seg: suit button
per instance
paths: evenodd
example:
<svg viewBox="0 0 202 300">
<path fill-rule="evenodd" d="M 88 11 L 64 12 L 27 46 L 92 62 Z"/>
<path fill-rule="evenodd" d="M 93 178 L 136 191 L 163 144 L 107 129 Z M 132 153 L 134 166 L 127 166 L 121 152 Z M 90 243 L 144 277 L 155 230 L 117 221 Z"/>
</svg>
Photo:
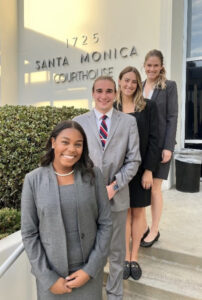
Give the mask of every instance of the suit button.
<svg viewBox="0 0 202 300">
<path fill-rule="evenodd" d="M 84 233 L 81 233 L 81 239 L 84 239 L 85 235 Z"/>
</svg>

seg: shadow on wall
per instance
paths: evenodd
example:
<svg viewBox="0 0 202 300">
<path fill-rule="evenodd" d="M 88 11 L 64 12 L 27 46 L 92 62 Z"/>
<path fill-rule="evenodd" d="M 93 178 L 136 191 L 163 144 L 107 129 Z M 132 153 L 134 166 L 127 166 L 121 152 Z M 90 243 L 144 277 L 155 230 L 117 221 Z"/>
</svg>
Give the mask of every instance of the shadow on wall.
<svg viewBox="0 0 202 300">
<path fill-rule="evenodd" d="M 73 2 L 61 1 L 59 6 L 46 0 L 42 3 L 38 0 L 31 2 L 27 0 L 19 0 L 18 4 L 19 22 L 19 104 L 51 105 L 62 106 L 62 104 L 69 105 L 75 104 L 77 108 L 92 108 L 91 91 L 92 83 L 95 78 L 101 75 L 108 75 L 116 77 L 121 69 L 127 65 L 134 63 L 134 57 L 137 53 L 130 36 L 124 36 L 120 42 L 120 32 L 114 31 L 112 37 L 110 33 L 117 24 L 118 20 L 113 21 L 109 30 L 109 23 L 113 16 L 123 15 L 121 8 L 123 4 L 119 4 L 119 10 L 110 11 L 105 9 L 107 1 L 96 3 L 92 0 L 84 2 L 79 0 L 77 4 Z M 92 17 L 88 4 L 96 12 Z M 99 22 L 100 18 L 107 22 Z M 133 7 L 133 1 L 129 3 Z M 98 13 L 99 19 L 95 18 Z M 121 27 L 122 32 L 125 27 Z"/>
<path fill-rule="evenodd" d="M 89 96 L 88 83 L 82 80 L 82 74 L 80 74 L 80 79 L 75 77 L 75 73 L 83 69 L 75 61 L 80 56 L 84 57 L 86 53 L 76 48 L 72 47 L 67 48 L 65 43 L 59 42 L 56 40 L 24 28 L 23 37 L 25 41 L 22 45 L 28 43 L 30 47 L 25 47 L 25 51 L 20 51 L 19 56 L 19 68 L 20 72 L 19 77 L 19 104 L 30 105 L 57 105 L 57 101 L 64 105 L 67 105 L 67 99 L 71 107 L 78 100 L 77 106 L 84 108 L 88 108 L 89 106 L 88 100 Z M 32 41 L 30 45 L 28 42 Z"/>
</svg>

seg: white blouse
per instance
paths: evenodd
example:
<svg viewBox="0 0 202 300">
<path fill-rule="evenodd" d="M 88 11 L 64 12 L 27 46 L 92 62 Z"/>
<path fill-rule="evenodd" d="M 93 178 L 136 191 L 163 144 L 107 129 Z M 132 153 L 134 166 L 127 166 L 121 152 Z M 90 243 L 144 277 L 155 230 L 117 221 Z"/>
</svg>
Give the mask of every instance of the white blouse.
<svg viewBox="0 0 202 300">
<path fill-rule="evenodd" d="M 151 99 L 154 91 L 154 89 L 150 91 L 149 95 L 146 97 L 144 89 L 143 90 L 143 97 L 146 99 Z"/>
</svg>

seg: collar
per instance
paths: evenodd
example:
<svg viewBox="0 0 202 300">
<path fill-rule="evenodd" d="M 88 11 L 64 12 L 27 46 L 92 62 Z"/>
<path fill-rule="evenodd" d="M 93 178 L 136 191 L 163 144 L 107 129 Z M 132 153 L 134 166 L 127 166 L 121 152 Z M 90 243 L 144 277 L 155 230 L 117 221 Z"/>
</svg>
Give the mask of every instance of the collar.
<svg viewBox="0 0 202 300">
<path fill-rule="evenodd" d="M 94 107 L 94 112 L 96 116 L 96 117 L 99 121 L 101 119 L 103 115 L 105 115 L 110 119 L 111 119 L 113 111 L 113 106 L 109 111 L 104 114 L 100 112 L 96 109 Z"/>
</svg>

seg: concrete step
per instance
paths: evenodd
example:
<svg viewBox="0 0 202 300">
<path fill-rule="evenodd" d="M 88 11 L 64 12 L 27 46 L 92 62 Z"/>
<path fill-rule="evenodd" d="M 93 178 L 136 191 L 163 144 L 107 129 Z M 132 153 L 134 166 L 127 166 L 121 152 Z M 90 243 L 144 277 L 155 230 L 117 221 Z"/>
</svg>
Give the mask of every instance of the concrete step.
<svg viewBox="0 0 202 300">
<path fill-rule="evenodd" d="M 142 297 L 152 297 L 149 299 L 162 300 L 202 300 L 202 269 L 176 263 L 172 263 L 164 260 L 157 259 L 154 257 L 144 255 L 139 257 L 139 262 L 142 268 L 143 273 L 141 278 L 137 282 L 130 278 L 124 282 L 124 293 L 133 299 L 140 299 L 133 296 L 136 295 L 142 295 Z M 109 273 L 108 272 L 108 264 L 105 268 L 105 274 Z"/>
<path fill-rule="evenodd" d="M 175 248 L 171 245 L 173 241 L 173 239 L 169 246 L 165 241 L 161 240 L 160 240 L 151 247 L 150 248 L 146 248 L 140 247 L 139 251 L 139 255 L 142 256 L 149 256 L 154 257 L 158 259 L 165 260 L 169 262 L 172 262 L 185 265 L 192 267 L 197 267 L 202 268 L 202 255 L 198 256 L 200 255 L 193 254 L 190 252 L 183 252 L 180 248 L 179 252 L 178 249 L 173 249 Z"/>
<path fill-rule="evenodd" d="M 202 268 L 202 241 L 201 236 L 202 228 L 201 223 L 202 201 L 202 183 L 201 185 L 201 192 L 197 193 L 183 193 L 173 189 L 163 192 L 164 203 L 163 212 L 160 224 L 160 239 L 150 248 L 144 248 L 140 247 L 140 253 L 142 254 L 154 256 L 160 259 L 164 259 L 173 262 Z M 151 215 L 150 206 L 147 209 L 147 216 L 148 224 L 151 225 Z"/>
<path fill-rule="evenodd" d="M 201 192 L 197 193 L 184 193 L 177 191 L 173 189 L 163 192 L 164 203 L 162 215 L 160 225 L 160 233 L 161 235 L 159 241 L 152 246 L 156 251 L 160 251 L 161 249 L 171 251 L 174 253 L 179 253 L 183 255 L 187 254 L 188 255 L 198 258 L 202 261 L 202 242 L 201 237 L 202 227 L 201 223 L 202 201 L 202 183 L 201 186 Z M 150 207 L 147 207 L 147 215 L 148 225 L 151 226 L 151 212 Z"/>
<path fill-rule="evenodd" d="M 155 298 L 153 298 L 139 294 L 134 292 L 135 291 L 126 290 L 126 288 L 124 288 L 124 300 L 155 300 Z M 107 298 L 105 288 L 105 284 L 103 287 L 103 298 L 101 299 L 106 300 L 107 300 Z"/>
</svg>

